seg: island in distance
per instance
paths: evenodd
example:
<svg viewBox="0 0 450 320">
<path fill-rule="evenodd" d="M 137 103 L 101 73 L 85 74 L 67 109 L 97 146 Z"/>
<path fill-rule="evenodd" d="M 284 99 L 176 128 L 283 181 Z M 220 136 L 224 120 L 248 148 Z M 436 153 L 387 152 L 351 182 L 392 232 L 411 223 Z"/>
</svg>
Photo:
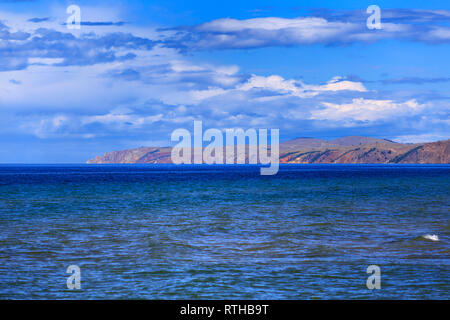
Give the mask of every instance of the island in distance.
<svg viewBox="0 0 450 320">
<path fill-rule="evenodd" d="M 350 136 L 332 140 L 328 140 L 309 138 L 298 138 L 280 143 L 280 163 L 315 164 L 321 163 L 326 164 L 394 164 L 399 163 L 408 164 L 450 164 L 450 139 L 436 142 L 410 144 L 393 142 L 389 140 L 356 136 Z M 90 164 L 116 164 L 147 163 L 151 164 L 164 163 L 171 163 L 171 147 L 142 147 L 126 150 L 109 152 L 86 161 Z"/>
</svg>

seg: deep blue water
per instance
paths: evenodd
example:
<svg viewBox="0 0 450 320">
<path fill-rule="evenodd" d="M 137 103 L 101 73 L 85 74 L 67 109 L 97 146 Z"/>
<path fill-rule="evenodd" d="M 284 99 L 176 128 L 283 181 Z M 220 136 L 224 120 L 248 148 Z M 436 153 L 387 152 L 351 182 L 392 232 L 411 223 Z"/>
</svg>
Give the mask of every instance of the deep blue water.
<svg viewBox="0 0 450 320">
<path fill-rule="evenodd" d="M 316 299 L 448 299 L 450 295 L 450 166 L 438 165 L 283 165 L 276 176 L 260 176 L 257 166 L 95 165 L 0 165 L 0 299 L 109 299 L 113 298 L 186 299 Z M 77 264 L 81 270 L 81 290 L 69 290 L 66 285 L 66 267 Z M 374 264 L 381 268 L 381 289 L 369 290 L 366 286 L 366 267 Z M 439 242 L 428 239 L 424 235 L 438 235 Z"/>
</svg>

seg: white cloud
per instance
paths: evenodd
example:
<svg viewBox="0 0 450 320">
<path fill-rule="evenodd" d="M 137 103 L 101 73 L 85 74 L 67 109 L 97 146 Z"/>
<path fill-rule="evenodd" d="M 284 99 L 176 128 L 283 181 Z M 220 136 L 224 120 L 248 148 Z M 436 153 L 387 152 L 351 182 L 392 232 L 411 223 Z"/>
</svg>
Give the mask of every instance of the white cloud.
<svg viewBox="0 0 450 320">
<path fill-rule="evenodd" d="M 324 85 L 302 85 L 306 90 L 310 90 L 319 92 L 324 91 L 345 91 L 345 90 L 361 92 L 367 92 L 367 90 L 361 82 L 349 81 L 344 79 L 340 77 L 335 77 Z"/>
<path fill-rule="evenodd" d="M 209 88 L 211 89 L 204 90 L 200 90 L 190 91 L 190 94 L 195 101 L 196 102 L 198 102 L 212 97 L 226 93 L 227 91 L 221 88 Z"/>
<path fill-rule="evenodd" d="M 428 32 L 428 37 L 429 35 L 430 39 L 437 41 L 446 41 L 450 40 L 450 28 L 442 27 L 436 27 L 434 28 Z"/>
<path fill-rule="evenodd" d="M 343 28 L 352 28 L 352 24 L 337 22 L 338 23 L 330 22 L 322 18 L 308 17 L 301 17 L 292 19 L 275 17 L 269 17 L 265 18 L 258 18 L 242 20 L 232 19 L 229 18 L 219 19 L 197 26 L 196 29 L 202 31 L 225 32 L 234 32 L 246 29 L 278 30 L 289 29 L 305 37 L 310 37 L 312 32 L 316 32 L 321 29 L 331 34 L 338 32 Z"/>
<path fill-rule="evenodd" d="M 251 48 L 277 46 L 289 46 L 315 44 L 347 44 L 353 42 L 373 42 L 383 39 L 406 39 L 414 41 L 433 42 L 448 42 L 450 29 L 445 26 L 436 26 L 429 20 L 427 25 L 408 23 L 396 23 L 383 21 L 381 29 L 375 32 L 366 27 L 366 22 L 359 14 L 356 20 L 343 17 L 340 21 L 335 19 L 331 21 L 321 17 L 306 17 L 290 18 L 270 17 L 238 20 L 229 18 L 218 19 L 195 26 L 175 28 L 178 32 L 168 41 L 166 45 L 176 48 L 182 47 L 197 50 Z M 425 14 L 434 12 L 423 10 Z"/>
<path fill-rule="evenodd" d="M 324 108 L 311 111 L 311 119 L 318 120 L 330 120 L 334 121 L 345 120 L 368 121 L 374 121 L 382 119 L 387 119 L 404 115 L 411 115 L 416 114 L 422 110 L 425 106 L 420 104 L 414 99 L 399 103 L 391 100 L 375 100 L 360 98 L 354 98 L 351 103 L 338 104 L 329 102 L 323 102 L 322 104 Z"/>
<path fill-rule="evenodd" d="M 111 112 L 107 114 L 91 116 L 87 116 L 82 118 L 82 125 L 98 122 L 104 124 L 127 125 L 138 126 L 149 125 L 164 118 L 162 114 L 158 114 L 150 116 L 141 116 L 134 114 L 128 114 Z"/>
<path fill-rule="evenodd" d="M 450 138 L 450 135 L 444 135 L 440 133 L 425 133 L 427 134 L 406 135 L 397 136 L 391 139 L 397 142 L 404 143 L 420 143 L 433 141 L 446 140 Z"/>
<path fill-rule="evenodd" d="M 356 82 L 344 80 L 340 77 L 335 77 L 325 84 L 323 85 L 310 85 L 298 80 L 291 79 L 287 80 L 277 75 L 268 76 L 268 77 L 252 75 L 252 77 L 245 83 L 238 87 L 239 90 L 248 91 L 254 89 L 260 89 L 269 90 L 280 93 L 300 97 L 312 97 L 327 91 L 343 91 L 347 90 L 351 91 L 366 92 L 367 90 L 361 82 Z"/>
<path fill-rule="evenodd" d="M 324 129 L 341 121 L 389 122 L 401 117 L 408 117 L 420 113 L 424 106 L 413 99 L 405 98 L 401 101 L 362 98 L 376 93 L 366 88 L 361 82 L 353 81 L 337 76 L 325 83 L 307 83 L 301 80 L 285 78 L 276 74 L 266 76 L 241 74 L 238 65 L 222 65 L 193 61 L 175 49 L 158 46 L 136 46 L 114 48 L 114 53 L 119 57 L 129 53 L 136 54 L 135 58 L 127 60 L 99 60 L 88 66 L 55 66 L 62 58 L 36 57 L 27 57 L 29 64 L 26 69 L 0 72 L 0 112 L 9 113 L 1 132 L 30 133 L 42 138 L 71 136 L 90 138 L 122 133 L 139 132 L 160 126 L 169 131 L 172 126 L 180 126 L 199 118 L 219 126 L 276 126 L 282 129 L 295 128 L 298 132 L 298 123 L 316 125 L 320 119 Z M 218 34 L 220 41 L 263 43 L 272 39 L 288 44 L 294 39 L 300 43 L 314 42 L 318 39 L 332 38 L 355 27 L 351 24 L 329 22 L 324 19 L 308 18 L 289 19 L 277 18 L 262 18 L 245 20 L 223 19 L 202 25 L 203 30 L 215 30 L 219 32 L 249 32 L 247 40 L 235 34 Z M 386 24 L 385 32 L 402 32 L 402 26 Z M 139 35 L 156 33 L 133 27 Z M 114 46 L 116 40 L 112 34 L 106 47 Z M 425 124 L 435 121 L 436 115 L 431 113 Z M 42 24 L 27 23 L 31 31 Z M 439 38 L 445 37 L 445 30 L 437 30 Z M 348 97 L 353 97 L 353 101 L 341 103 Z M 95 28 L 104 33 L 110 28 Z M 111 15 L 112 20 L 121 17 Z M 69 32 L 59 26 L 60 31 Z"/>
<path fill-rule="evenodd" d="M 28 58 L 28 63 L 31 64 L 51 65 L 61 63 L 65 60 L 62 58 Z"/>
</svg>

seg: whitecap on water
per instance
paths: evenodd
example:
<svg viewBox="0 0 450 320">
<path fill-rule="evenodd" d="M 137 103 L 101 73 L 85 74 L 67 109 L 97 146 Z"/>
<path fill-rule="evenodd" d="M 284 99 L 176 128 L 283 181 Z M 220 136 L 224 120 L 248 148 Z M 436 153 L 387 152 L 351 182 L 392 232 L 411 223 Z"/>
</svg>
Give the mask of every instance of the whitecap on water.
<svg viewBox="0 0 450 320">
<path fill-rule="evenodd" d="M 439 241 L 439 239 L 438 235 L 434 235 L 426 234 L 427 235 L 423 235 L 422 237 L 429 240 L 434 241 Z"/>
</svg>

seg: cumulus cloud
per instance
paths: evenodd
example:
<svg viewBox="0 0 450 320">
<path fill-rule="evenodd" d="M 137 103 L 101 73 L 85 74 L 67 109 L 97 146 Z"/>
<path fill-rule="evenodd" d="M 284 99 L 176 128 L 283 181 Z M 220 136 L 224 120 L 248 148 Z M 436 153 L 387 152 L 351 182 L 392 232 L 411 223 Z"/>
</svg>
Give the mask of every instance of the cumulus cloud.
<svg viewBox="0 0 450 320">
<path fill-rule="evenodd" d="M 137 56 L 131 51 L 136 50 L 151 50 L 155 45 L 155 41 L 145 38 L 135 36 L 129 33 L 116 32 L 102 35 L 98 35 L 94 33 L 82 34 L 78 36 L 68 32 L 61 32 L 46 28 L 39 28 L 31 32 L 23 32 L 21 31 L 11 32 L 9 27 L 0 22 L 0 38 L 2 42 L 0 45 L 0 71 L 15 70 L 20 70 L 26 68 L 30 63 L 30 59 L 59 59 L 61 60 L 56 64 L 65 66 L 76 65 L 91 65 L 108 62 L 121 61 L 134 59 Z"/>
<path fill-rule="evenodd" d="M 375 100 L 360 98 L 356 98 L 350 103 L 339 104 L 328 102 L 322 102 L 324 108 L 312 111 L 311 119 L 326 120 L 340 120 L 363 121 L 376 121 L 382 119 L 388 119 L 391 117 L 397 117 L 407 115 L 414 115 L 421 111 L 425 107 L 413 99 L 403 102 L 395 102 L 391 100 Z"/>
<path fill-rule="evenodd" d="M 16 41 L 25 40 L 29 38 L 30 34 L 26 32 L 20 31 L 13 32 L 9 27 L 4 24 L 5 23 L 0 22 L 0 39 L 4 41 L 7 41 L 4 45 L 16 40 Z"/>
<path fill-rule="evenodd" d="M 275 75 L 265 77 L 265 76 L 252 75 L 247 81 L 237 86 L 237 90 L 245 91 L 256 90 L 263 90 L 273 92 L 279 94 L 285 94 L 304 98 L 309 97 L 313 97 L 321 93 L 326 92 L 349 91 L 366 92 L 367 90 L 361 82 L 348 81 L 341 77 L 335 77 L 326 83 L 327 84 L 317 85 L 307 84 L 300 80 L 289 79 L 285 79 L 281 76 Z"/>
<path fill-rule="evenodd" d="M 353 24 L 338 22 L 329 22 L 325 19 L 312 17 L 291 19 L 272 17 L 267 18 L 260 18 L 241 20 L 228 18 L 216 20 L 196 26 L 190 27 L 183 27 L 177 28 L 178 34 L 166 41 L 166 45 L 170 47 L 202 50 L 203 49 L 252 48 L 271 46 L 289 46 L 302 44 L 321 43 L 330 43 L 331 39 L 336 39 L 345 34 L 355 32 L 360 29 L 357 25 Z"/>
</svg>

